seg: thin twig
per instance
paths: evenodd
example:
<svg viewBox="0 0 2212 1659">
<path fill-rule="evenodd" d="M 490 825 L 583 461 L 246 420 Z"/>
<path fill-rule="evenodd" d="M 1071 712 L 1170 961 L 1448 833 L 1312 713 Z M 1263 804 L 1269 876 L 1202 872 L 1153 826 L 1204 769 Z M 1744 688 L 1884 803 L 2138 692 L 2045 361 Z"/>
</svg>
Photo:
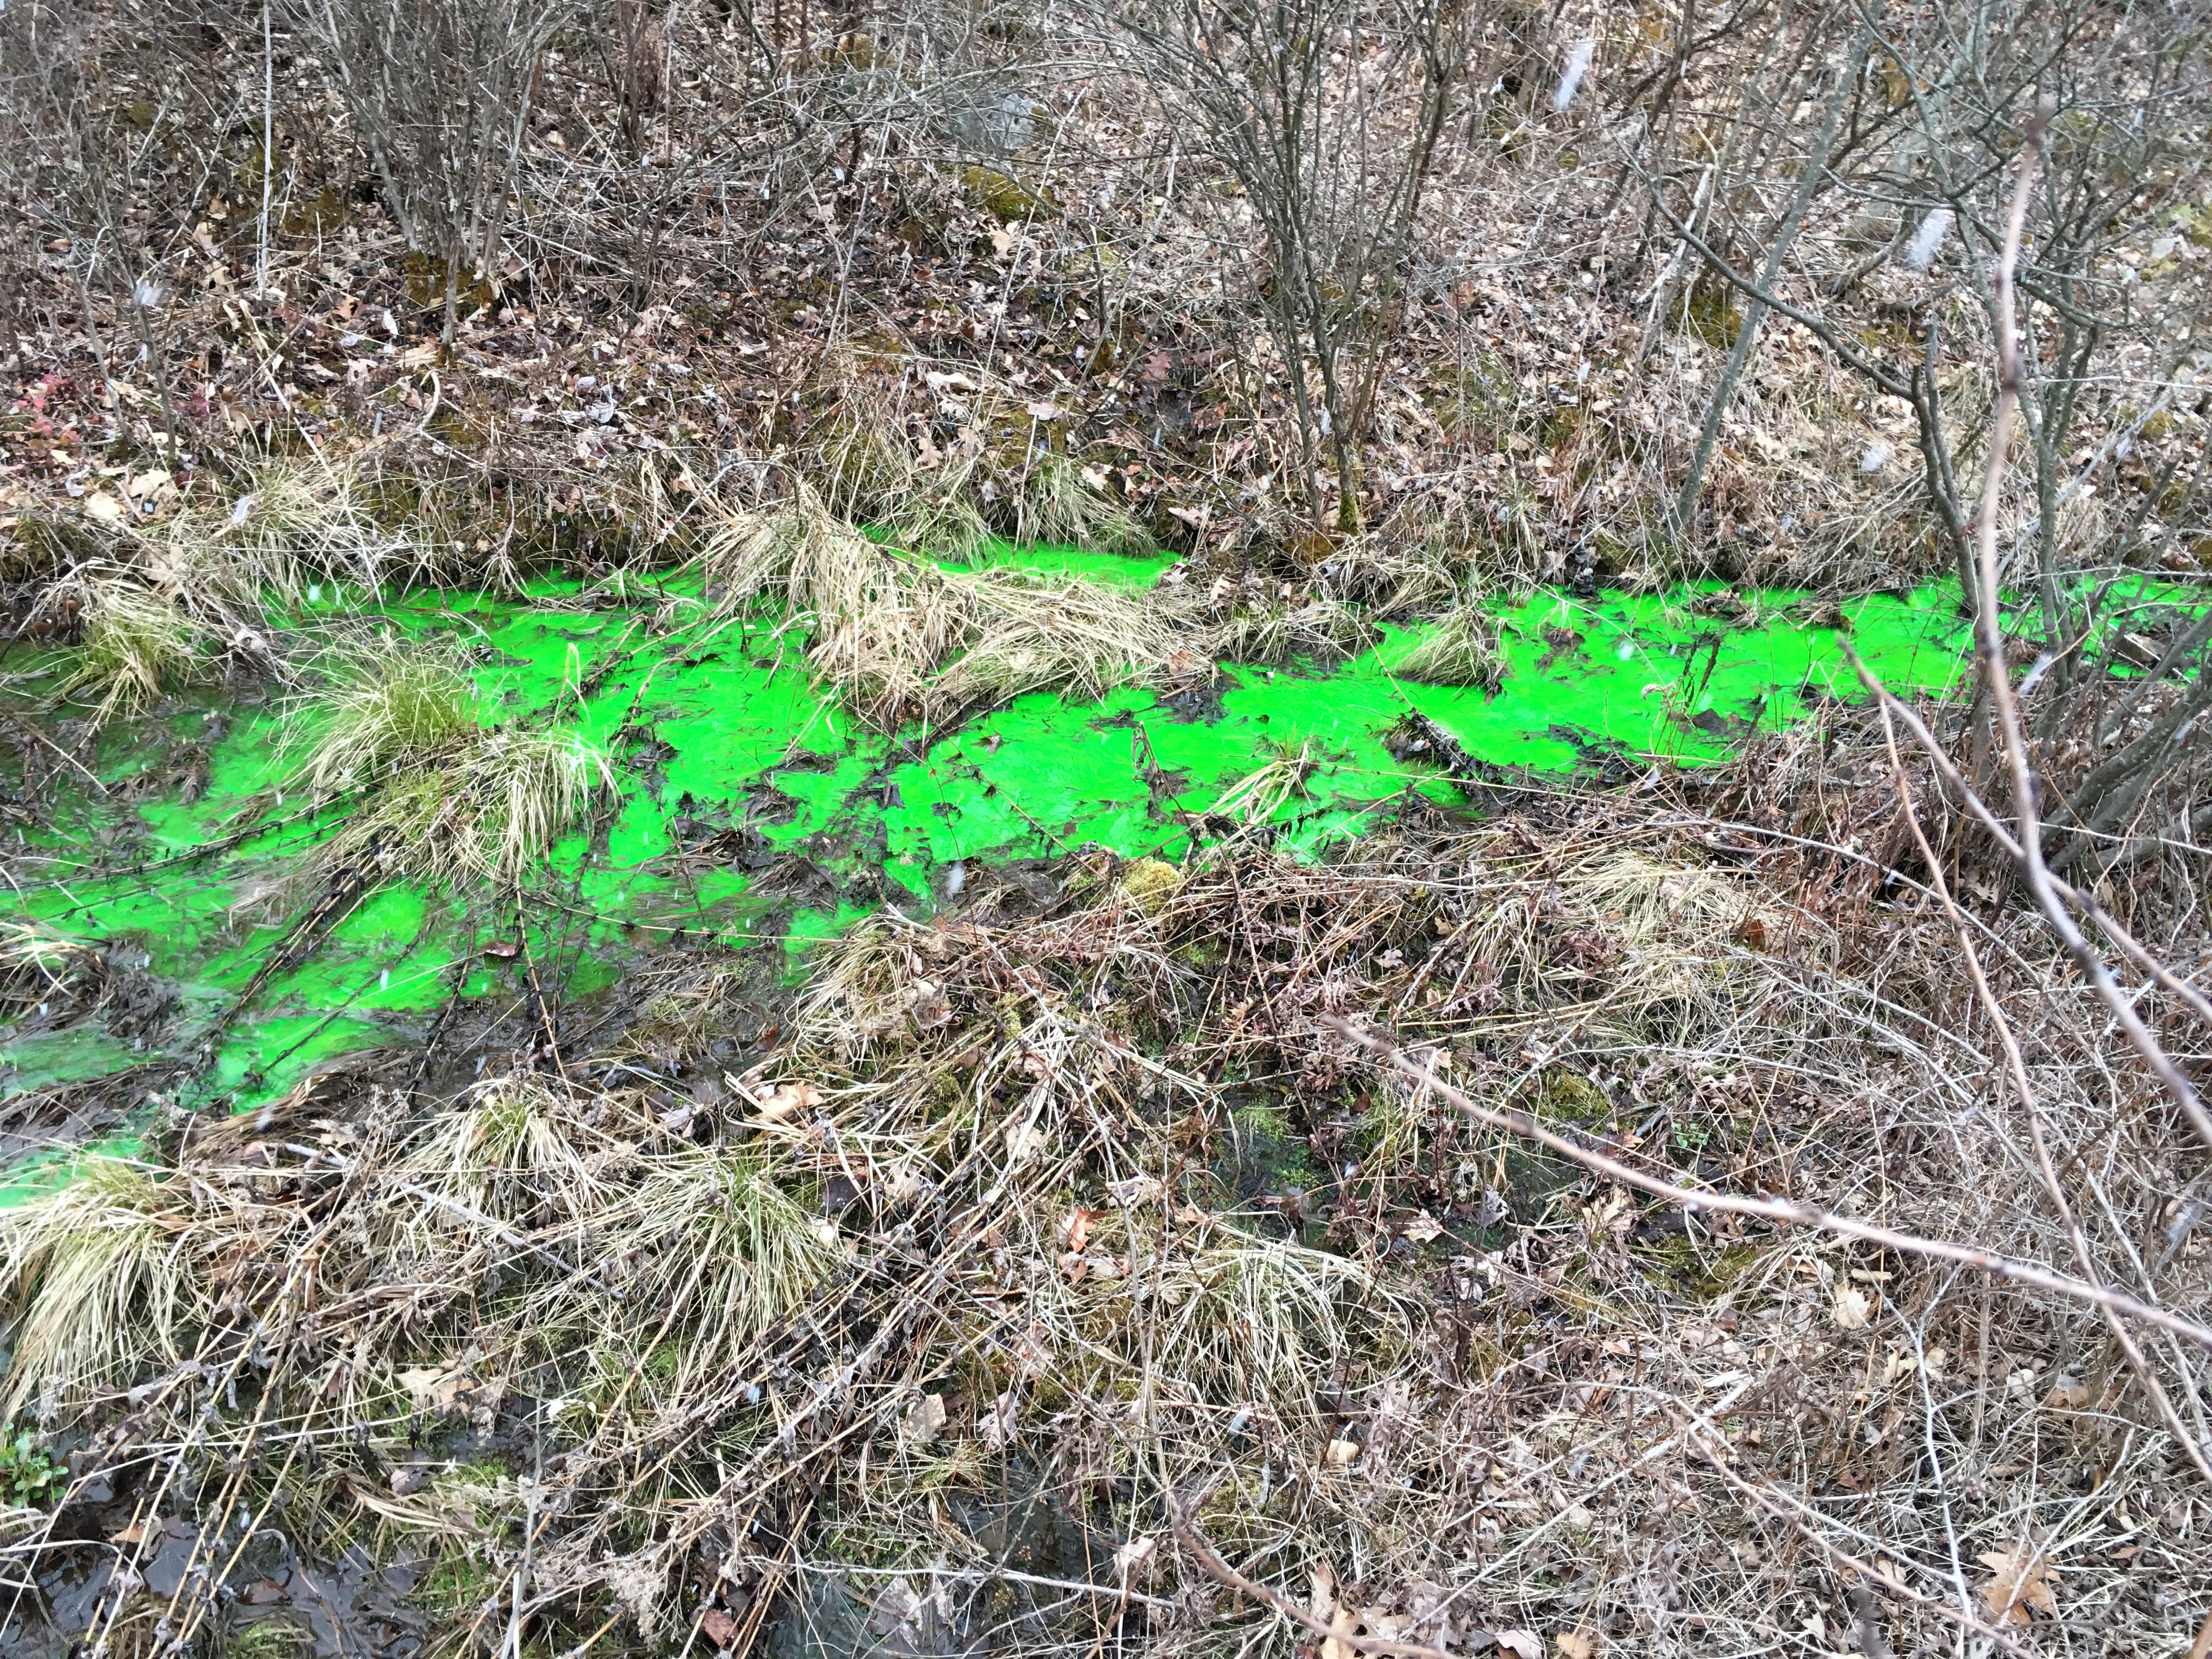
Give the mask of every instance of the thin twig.
<svg viewBox="0 0 2212 1659">
<path fill-rule="evenodd" d="M 1311 1633 L 1341 1644 L 1358 1652 L 1396 1659 L 1452 1659 L 1441 1650 L 1423 1644 L 1362 1635 L 1325 1623 L 1280 1591 L 1248 1577 L 1230 1565 L 1212 1546 L 1193 1518 L 1204 1493 L 1183 1502 L 1170 1501 L 1170 1512 L 1177 1536 L 1209 1574 L 1225 1586 L 1262 1601 Z"/>
<path fill-rule="evenodd" d="M 1781 1224 L 1823 1231 L 1902 1253 L 1952 1262 L 2116 1311 L 2212 1351 L 2212 1329 L 2110 1288 L 2087 1283 L 2047 1267 L 1983 1249 L 1898 1231 L 1790 1200 L 1741 1197 L 1732 1194 L 1696 1191 L 1651 1176 L 1553 1132 L 1523 1113 L 1498 1111 L 1481 1105 L 1414 1063 L 1384 1039 L 1333 1016 L 1321 1022 L 1348 1040 L 1380 1055 L 1385 1063 L 1413 1080 L 1425 1083 L 1438 1097 L 1483 1125 L 1528 1138 L 1611 1180 L 1661 1197 L 1689 1211 L 1710 1211 L 1755 1217 Z"/>
</svg>

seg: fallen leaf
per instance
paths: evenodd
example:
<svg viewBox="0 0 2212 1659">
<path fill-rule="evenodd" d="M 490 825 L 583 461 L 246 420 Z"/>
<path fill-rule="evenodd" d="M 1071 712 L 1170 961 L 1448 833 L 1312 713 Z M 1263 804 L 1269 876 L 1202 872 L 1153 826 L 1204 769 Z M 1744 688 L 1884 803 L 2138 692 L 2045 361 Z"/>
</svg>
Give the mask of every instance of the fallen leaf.
<svg viewBox="0 0 2212 1659">
<path fill-rule="evenodd" d="M 1977 1559 L 1992 1570 L 1992 1577 L 1983 1588 L 1983 1595 L 1992 1617 L 2005 1624 L 2026 1625 L 2031 1622 L 2031 1610 L 2056 1618 L 2058 1609 L 2048 1580 L 2058 1574 L 2046 1563 L 2040 1550 L 2024 1539 L 2007 1551 L 1983 1553 Z"/>
<path fill-rule="evenodd" d="M 1115 1206 L 1126 1209 L 1146 1206 L 1158 1200 L 1162 1192 L 1161 1182 L 1154 1176 L 1141 1175 L 1108 1183 L 1107 1194 Z"/>
<path fill-rule="evenodd" d="M 1440 1223 L 1426 1211 L 1419 1211 L 1400 1229 L 1400 1237 L 1417 1244 L 1427 1243 L 1442 1235 L 1444 1230 Z"/>
<path fill-rule="evenodd" d="M 736 1620 L 724 1609 L 711 1607 L 700 1618 L 700 1631 L 716 1649 L 730 1646 L 738 1628 Z"/>
<path fill-rule="evenodd" d="M 763 1120 L 773 1122 L 781 1121 L 800 1111 L 811 1109 L 819 1103 L 822 1097 L 818 1089 L 810 1081 L 798 1080 L 779 1085 L 761 1097 L 759 1103 L 760 1115 Z"/>
<path fill-rule="evenodd" d="M 1325 1562 L 1312 1570 L 1310 1607 L 1315 1617 L 1326 1622 L 1333 1630 L 1353 1634 L 1354 1622 L 1351 1611 L 1339 1607 L 1334 1594 L 1336 1586 L 1333 1571 Z M 1323 1639 L 1320 1650 L 1321 1659 L 1359 1659 L 1358 1650 L 1334 1635 Z"/>
<path fill-rule="evenodd" d="M 902 1581 L 895 1580 L 875 1599 L 867 1627 L 878 1637 L 899 1636 L 902 1650 L 913 1650 L 912 1637 L 919 1632 L 920 1620 L 925 1607 L 924 1599 L 917 1595 L 912 1588 Z"/>
<path fill-rule="evenodd" d="M 1578 1631 L 1556 1632 L 1555 1640 L 1559 1654 L 1565 1659 L 1591 1659 L 1597 1649 L 1595 1638 Z"/>
<path fill-rule="evenodd" d="M 417 1463 L 409 1463 L 396 1467 L 390 1472 L 389 1484 L 393 1494 L 403 1497 L 410 1496 L 422 1489 L 429 1480 L 429 1471 L 426 1466 Z"/>
<path fill-rule="evenodd" d="M 2212 1659 L 2212 1613 L 2208 1614 L 2185 1659 Z"/>
<path fill-rule="evenodd" d="M 1494 1638 L 1500 1652 L 1513 1655 L 1517 1659 L 1546 1659 L 1545 1647 L 1540 1637 L 1530 1631 L 1513 1629 L 1497 1632 Z"/>
<path fill-rule="evenodd" d="M 1068 1250 L 1079 1255 L 1086 1247 L 1092 1224 L 1105 1212 L 1079 1206 L 1072 1209 L 1059 1228 L 1061 1241 Z"/>
<path fill-rule="evenodd" d="M 910 1164 L 902 1162 L 892 1170 L 885 1184 L 887 1192 L 895 1203 L 911 1204 L 921 1196 L 926 1188 L 925 1181 Z"/>
<path fill-rule="evenodd" d="M 994 1450 L 1000 1449 L 1010 1441 L 1018 1415 L 1019 1401 L 1015 1393 L 1010 1389 L 1000 1395 L 982 1415 L 979 1424 L 981 1436 L 988 1448 Z"/>
<path fill-rule="evenodd" d="M 1147 1562 L 1157 1550 L 1158 1538 L 1152 1535 L 1139 1535 L 1127 1540 L 1117 1548 L 1113 1560 L 1116 1577 L 1124 1578 Z"/>
<path fill-rule="evenodd" d="M 125 507 L 116 498 L 104 491 L 90 493 L 84 500 L 84 509 L 88 515 L 102 523 L 112 525 L 122 521 L 126 515 Z"/>
<path fill-rule="evenodd" d="M 925 978 L 915 981 L 909 998 L 909 1014 L 917 1030 L 928 1031 L 949 1024 L 954 1017 L 954 1012 L 943 987 Z"/>
<path fill-rule="evenodd" d="M 396 1379 L 419 1410 L 444 1412 L 457 1401 L 464 1378 L 460 1373 L 450 1373 L 430 1368 L 414 1368 L 398 1372 Z"/>
<path fill-rule="evenodd" d="M 472 1376 L 464 1369 L 444 1370 L 428 1368 L 416 1368 L 398 1372 L 396 1379 L 420 1412 L 442 1416 L 464 1416 L 483 1428 L 491 1427 L 504 1395 L 504 1384 L 497 1380 Z"/>
<path fill-rule="evenodd" d="M 908 1408 L 904 1421 L 906 1437 L 910 1443 L 918 1446 L 927 1445 L 934 1440 L 946 1420 L 946 1412 L 942 1394 L 925 1394 Z"/>
<path fill-rule="evenodd" d="M 1847 1331 L 1863 1330 L 1869 1324 L 1873 1304 L 1867 1294 L 1855 1288 L 1845 1286 L 1837 1292 L 1832 1310 L 1833 1322 L 1838 1328 Z"/>
<path fill-rule="evenodd" d="M 145 1534 L 145 1523 L 142 1521 L 136 1521 L 124 1528 L 110 1534 L 110 1541 L 113 1543 L 136 1545 L 142 1541 Z"/>
</svg>

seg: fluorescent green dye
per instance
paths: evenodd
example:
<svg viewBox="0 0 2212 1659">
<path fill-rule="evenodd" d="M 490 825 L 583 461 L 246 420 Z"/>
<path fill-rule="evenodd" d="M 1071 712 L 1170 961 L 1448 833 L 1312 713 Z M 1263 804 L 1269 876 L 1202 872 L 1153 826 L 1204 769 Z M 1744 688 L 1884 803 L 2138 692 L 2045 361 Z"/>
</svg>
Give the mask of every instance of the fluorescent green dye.
<svg viewBox="0 0 2212 1659">
<path fill-rule="evenodd" d="M 143 1053 L 94 1026 L 26 1036 L 0 1048 L 0 1097 L 96 1079 L 131 1066 L 144 1058 Z"/>
<path fill-rule="evenodd" d="M 764 621 L 702 621 L 684 583 L 640 582 L 595 609 L 574 582 L 541 581 L 520 597 L 409 595 L 374 613 L 386 627 L 465 641 L 480 658 L 481 718 L 572 728 L 606 749 L 620 778 L 618 799 L 554 851 L 521 936 L 547 987 L 571 999 L 605 991 L 640 951 L 684 938 L 780 943 L 794 956 L 884 902 L 926 911 L 953 862 L 1047 855 L 1092 845 L 1181 860 L 1224 827 L 1206 815 L 1237 781 L 1279 758 L 1304 757 L 1304 783 L 1273 815 L 1281 843 L 1304 855 L 1363 830 L 1409 789 L 1454 803 L 1455 785 L 1391 758 L 1383 734 L 1412 708 L 1430 715 L 1480 760 L 1540 779 L 1593 762 L 1698 764 L 1724 756 L 1749 733 L 1801 719 L 1814 698 L 1859 695 L 1834 630 L 1798 620 L 1800 594 L 1758 594 L 1750 617 L 1698 589 L 1645 597 L 1540 594 L 1500 612 L 1508 672 L 1499 694 L 1412 684 L 1392 673 L 1420 631 L 1390 629 L 1375 649 L 1332 672 L 1225 665 L 1213 706 L 1194 712 L 1133 688 L 1081 706 L 1033 694 L 949 732 L 869 733 L 809 683 L 798 638 Z M 517 937 L 514 905 L 483 892 L 394 888 L 368 896 L 295 968 L 272 975 L 247 1008 L 232 1005 L 320 891 L 311 856 L 343 822 L 298 793 L 307 730 L 269 702 L 208 703 L 104 738 L 97 770 L 113 794 L 64 793 L 51 825 L 24 838 L 51 861 L 22 884 L 21 909 L 83 937 L 129 942 L 183 993 L 171 1054 L 216 1043 L 215 1062 L 182 1091 L 187 1101 L 251 1106 L 276 1097 L 316 1064 L 367 1046 L 417 1046 L 450 995 L 516 994 L 520 967 L 485 961 L 485 942 Z M 1947 690 L 1960 675 L 1965 635 L 1954 596 L 1940 588 L 1847 605 L 1856 649 L 1894 687 Z M 89 1031 L 19 1038 L 1 1057 L 24 1079 L 94 1077 L 149 1058 Z M 997 546 L 985 557 L 1139 586 L 1156 581 L 1172 561 Z"/>
</svg>

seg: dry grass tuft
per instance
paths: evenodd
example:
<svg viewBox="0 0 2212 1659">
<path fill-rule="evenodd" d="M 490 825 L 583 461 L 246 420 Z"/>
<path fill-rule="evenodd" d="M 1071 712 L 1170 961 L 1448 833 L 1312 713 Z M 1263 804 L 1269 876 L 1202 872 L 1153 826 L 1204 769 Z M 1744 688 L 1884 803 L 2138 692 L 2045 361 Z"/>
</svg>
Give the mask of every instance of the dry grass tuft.
<svg viewBox="0 0 2212 1659">
<path fill-rule="evenodd" d="M 1493 695 L 1502 684 L 1505 667 L 1497 620 L 1479 599 L 1464 597 L 1441 617 L 1392 667 L 1401 678 L 1431 684 L 1475 688 Z"/>
<path fill-rule="evenodd" d="M 1078 463 L 1062 453 L 1048 450 L 1036 457 L 1011 483 L 1014 539 L 1020 544 L 1073 547 L 1096 552 L 1129 553 L 1150 550 L 1151 540 L 1129 510 L 1097 485 L 1085 479 Z"/>
<path fill-rule="evenodd" d="M 128 1386 L 149 1367 L 175 1363 L 196 1313 L 190 1232 L 193 1217 L 191 1199 L 173 1182 L 137 1164 L 113 1158 L 88 1158 L 58 1189 L 0 1212 L 0 1279 L 6 1283 L 12 1334 L 3 1409 L 9 1417 L 34 1402 L 43 1418 L 82 1408 L 100 1394 Z"/>
<path fill-rule="evenodd" d="M 948 573 L 872 541 L 837 517 L 812 490 L 802 487 L 791 503 L 766 513 L 730 513 L 702 548 L 699 564 L 708 593 L 726 611 L 766 598 L 782 604 L 793 623 L 808 630 L 810 665 L 870 722 L 889 731 L 914 721 L 939 722 L 976 706 L 1043 690 L 1094 698 L 1120 684 L 1164 683 L 1204 671 L 1203 636 L 1176 625 L 1176 608 L 1158 594 L 1134 592 L 1089 581 L 1007 569 Z"/>
<path fill-rule="evenodd" d="M 296 727 L 313 735 L 302 776 L 319 796 L 365 793 L 325 851 L 333 862 L 372 860 L 383 869 L 446 878 L 465 874 L 505 885 L 522 879 L 614 784 L 612 768 L 604 752 L 575 733 L 480 725 L 478 692 L 468 660 L 453 649 L 384 635 L 339 647 L 331 664 L 328 690 L 301 703 L 293 715 Z"/>
<path fill-rule="evenodd" d="M 76 1005 L 97 995 L 108 978 L 106 958 L 97 945 L 67 935 L 36 921 L 0 921 L 0 1006 L 19 1012 L 33 1005 Z"/>
<path fill-rule="evenodd" d="M 1373 645 L 1382 635 L 1361 610 L 1328 593 L 1315 592 L 1296 604 L 1243 605 L 1234 611 L 1220 630 L 1216 647 L 1226 660 L 1258 665 L 1284 665 L 1301 658 L 1324 667 L 1342 662 Z"/>
<path fill-rule="evenodd" d="M 318 793 L 327 795 L 375 785 L 420 767 L 477 730 L 477 691 L 470 665 L 455 649 L 401 638 L 388 632 L 338 647 L 328 667 L 329 687 L 301 712 L 320 721 L 306 767 L 306 781 Z"/>
<path fill-rule="evenodd" d="M 227 501 L 191 504 L 161 527 L 141 535 L 147 568 L 193 614 L 223 628 L 258 622 L 269 609 L 295 610 L 310 600 L 337 602 L 349 588 L 356 599 L 373 599 L 387 583 L 417 574 L 425 565 L 420 551 L 376 526 L 355 474 L 342 466 L 271 458 L 251 470 L 244 489 Z"/>
<path fill-rule="evenodd" d="M 67 602 L 77 617 L 79 643 L 70 649 L 59 696 L 80 702 L 91 699 L 95 725 L 116 716 L 137 714 L 186 684 L 202 668 L 204 634 L 166 593 L 150 587 L 122 567 L 102 564 L 81 567 L 47 594 L 46 606 Z"/>
<path fill-rule="evenodd" d="M 391 772 L 347 817 L 345 829 L 327 845 L 326 858 L 337 864 L 371 859 L 386 871 L 446 879 L 468 875 L 503 887 L 526 879 L 560 840 L 615 787 L 612 768 L 604 751 L 574 732 L 498 729 L 472 731 L 412 767 Z"/>
</svg>

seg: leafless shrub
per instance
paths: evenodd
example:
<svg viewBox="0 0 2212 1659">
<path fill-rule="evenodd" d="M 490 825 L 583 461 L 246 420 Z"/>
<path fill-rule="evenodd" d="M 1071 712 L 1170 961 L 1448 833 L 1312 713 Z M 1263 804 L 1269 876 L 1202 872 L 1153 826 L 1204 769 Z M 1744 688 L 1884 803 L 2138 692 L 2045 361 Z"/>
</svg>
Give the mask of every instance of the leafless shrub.
<svg viewBox="0 0 2212 1659">
<path fill-rule="evenodd" d="M 390 209 L 410 250 L 431 261 L 443 295 L 449 338 L 462 287 L 497 272 L 501 235 L 513 202 L 539 56 L 556 30 L 574 14 L 570 0 L 468 0 L 425 6 L 402 0 L 325 0 L 306 20 L 331 55 L 339 88 Z"/>
<path fill-rule="evenodd" d="M 1222 246 L 1238 248 L 1255 232 L 1261 258 L 1249 272 L 1274 341 L 1285 398 L 1296 413 L 1304 496 L 1316 520 L 1324 516 L 1318 470 L 1324 448 L 1336 470 L 1336 525 L 1347 532 L 1360 523 L 1359 448 L 1398 314 L 1409 246 L 1470 35 L 1469 8 L 1457 0 L 1369 6 L 1364 0 L 1275 0 L 1254 7 L 1163 3 L 1119 9 L 1112 16 L 1172 110 L 1194 123 L 1213 158 L 1237 183 L 1243 200 L 1223 211 Z"/>
<path fill-rule="evenodd" d="M 16 332 L 30 325 L 29 290 L 58 278 L 72 290 L 112 404 L 114 374 L 126 355 L 152 359 L 166 436 L 175 443 L 179 428 L 163 366 L 171 344 L 162 319 L 186 237 L 177 202 L 191 203 L 242 160 L 225 142 L 251 96 L 227 69 L 222 14 L 158 0 L 125 0 L 112 8 L 69 7 L 45 0 L 20 0 L 0 11 L 0 191 L 32 246 L 2 252 L 0 324 Z"/>
</svg>

